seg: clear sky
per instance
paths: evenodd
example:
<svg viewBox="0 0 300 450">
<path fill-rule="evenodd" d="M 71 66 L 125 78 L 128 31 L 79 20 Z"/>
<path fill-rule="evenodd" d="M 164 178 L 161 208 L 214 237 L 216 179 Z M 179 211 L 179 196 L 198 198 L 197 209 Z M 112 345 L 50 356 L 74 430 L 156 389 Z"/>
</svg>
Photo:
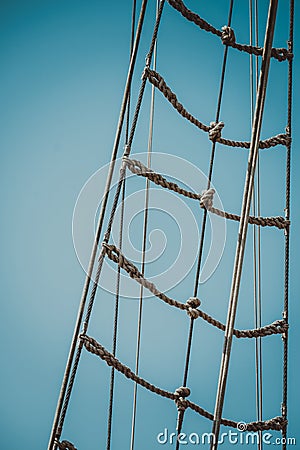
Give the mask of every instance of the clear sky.
<svg viewBox="0 0 300 450">
<path fill-rule="evenodd" d="M 72 236 L 72 216 L 77 197 L 85 182 L 100 168 L 109 162 L 128 65 L 131 1 L 2 0 L 0 5 L 1 167 L 2 216 L 1 225 L 2 324 L 1 357 L 1 449 L 9 450 L 46 448 L 84 280 L 84 272 L 76 256 Z M 214 120 L 223 49 L 219 39 L 200 30 L 166 4 L 159 34 L 158 69 L 189 111 L 207 124 Z M 182 383 L 188 324 L 186 315 L 152 298 L 145 302 L 142 341 L 141 375 L 162 388 L 173 391 Z M 109 370 L 104 362 L 84 352 L 70 405 L 63 436 L 82 450 L 105 449 Z M 299 388 L 298 384 L 299 358 L 299 280 L 298 271 L 300 212 L 298 200 L 300 172 L 298 119 L 299 115 L 299 37 L 296 26 L 295 41 L 292 182 L 291 271 L 290 285 L 289 434 L 300 442 L 298 422 Z M 158 91 L 156 101 L 153 151 L 182 157 L 207 174 L 211 145 L 206 135 L 180 117 Z M 195 326 L 189 382 L 192 400 L 213 412 L 223 339 L 222 333 L 198 319 Z M 233 139 L 250 140 L 249 56 L 230 48 L 221 115 L 225 125 L 222 135 Z M 224 412 L 224 416 L 239 421 L 255 421 L 254 340 L 234 340 Z M 266 324 L 281 318 L 283 295 L 283 232 L 273 229 L 262 229 L 262 322 Z M 247 150 L 217 146 L 213 182 L 227 211 L 239 213 L 247 161 Z M 175 429 L 177 412 L 173 403 L 139 388 L 136 449 L 161 448 L 155 438 L 166 426 L 171 433 Z M 198 289 L 204 311 L 225 322 L 238 226 L 228 222 L 226 243 L 222 259 L 215 273 Z M 263 216 L 283 215 L 285 182 L 285 147 L 261 151 L 261 207 Z M 263 139 L 284 132 L 286 124 L 287 62 L 272 61 L 262 133 Z M 282 359 L 281 336 L 265 337 L 263 347 L 264 419 L 280 415 Z M 129 448 L 133 383 L 117 373 L 112 449 Z M 157 208 L 150 217 L 149 230 L 162 229 L 168 240 L 165 255 L 146 267 L 146 274 L 153 276 L 173 264 L 180 235 L 180 215 L 172 221 Z M 136 325 L 138 302 L 124 297 L 121 301 L 118 358 L 134 368 Z M 238 328 L 253 328 L 253 308 L 252 227 L 249 234 L 236 324 Z M 90 332 L 110 350 L 112 337 L 113 295 L 99 289 Z M 190 0 L 186 4 L 218 29 L 227 22 L 228 1 L 199 2 Z M 133 104 L 138 89 L 153 26 L 155 2 L 150 0 L 133 85 Z M 249 42 L 248 0 L 235 1 L 232 23 L 238 42 Z M 148 84 L 132 153 L 147 152 L 150 89 Z M 280 0 L 274 45 L 283 48 L 288 38 L 288 0 Z M 195 268 L 191 267 L 190 273 L 168 292 L 171 296 L 185 302 L 192 292 Z M 210 432 L 211 423 L 190 411 L 186 411 L 185 432 Z M 135 248 L 141 250 L 141 218 L 139 214 L 128 230 Z M 262 45 L 268 4 L 267 0 L 260 0 L 260 41 Z M 144 180 L 128 181 L 128 192 L 144 189 Z M 201 222 L 202 212 L 186 201 L 197 223 Z M 300 2 L 296 0 L 296 24 L 300 11 Z M 232 448 L 228 443 L 221 446 L 225 450 Z"/>
</svg>

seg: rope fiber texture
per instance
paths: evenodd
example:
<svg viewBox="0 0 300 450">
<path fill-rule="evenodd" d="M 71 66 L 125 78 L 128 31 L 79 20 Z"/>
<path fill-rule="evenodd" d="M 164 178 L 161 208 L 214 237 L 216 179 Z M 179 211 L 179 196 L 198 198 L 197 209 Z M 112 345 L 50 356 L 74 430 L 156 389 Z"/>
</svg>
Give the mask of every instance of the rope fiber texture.
<svg viewBox="0 0 300 450">
<path fill-rule="evenodd" d="M 61 450 L 77 450 L 77 448 L 70 442 L 66 440 L 62 440 L 64 441 L 58 442 L 56 443 L 57 447 Z"/>
<path fill-rule="evenodd" d="M 189 300 L 185 303 L 180 302 L 169 297 L 158 290 L 154 284 L 145 278 L 135 265 L 128 260 L 114 245 L 103 243 L 103 247 L 109 259 L 117 264 L 128 273 L 131 278 L 135 280 L 141 285 L 146 288 L 155 296 L 171 306 L 187 312 L 189 316 L 195 319 L 200 317 L 207 322 L 219 329 L 223 331 L 225 330 L 225 325 L 220 322 L 201 310 L 192 306 Z M 238 338 L 249 338 L 269 336 L 275 334 L 283 334 L 287 329 L 287 324 L 282 320 L 278 320 L 273 323 L 257 329 L 247 330 L 240 330 L 234 329 L 234 335 Z"/>
<path fill-rule="evenodd" d="M 176 95 L 166 83 L 163 77 L 157 72 L 146 66 L 142 76 L 143 79 L 147 78 L 151 84 L 152 84 L 159 90 L 178 112 L 183 117 L 203 131 L 208 133 L 210 140 L 215 141 L 226 146 L 250 149 L 250 141 L 239 141 L 228 139 L 221 137 L 221 131 L 224 126 L 223 122 L 216 123 L 212 121 L 209 126 L 204 124 L 187 111 L 184 107 L 178 100 Z M 280 145 L 287 145 L 291 138 L 286 134 L 279 134 L 264 140 L 259 141 L 259 149 L 268 149 Z"/>
<path fill-rule="evenodd" d="M 185 387 L 178 388 L 174 393 L 160 388 L 152 384 L 134 373 L 130 368 L 123 364 L 99 343 L 93 338 L 86 335 L 80 335 L 80 339 L 87 351 L 101 358 L 108 366 L 113 367 L 121 373 L 127 378 L 156 394 L 174 401 L 179 408 L 190 408 L 202 416 L 210 420 L 213 420 L 213 415 L 198 405 L 184 398 L 189 394 L 189 389 Z M 286 424 L 282 417 L 276 417 L 269 420 L 256 422 L 251 422 L 247 424 L 247 431 L 270 430 L 281 430 Z M 238 422 L 222 418 L 221 423 L 226 426 L 237 428 L 238 426 Z"/>
<path fill-rule="evenodd" d="M 192 192 L 182 188 L 175 183 L 169 181 L 160 174 L 155 172 L 137 160 L 126 157 L 122 159 L 126 167 L 134 174 L 148 178 L 149 180 L 162 187 L 173 191 L 188 198 L 200 201 L 200 206 L 207 209 L 210 212 L 224 218 L 236 221 L 240 221 L 240 216 L 235 214 L 224 211 L 213 207 L 212 200 L 213 202 L 214 189 L 210 189 L 200 194 Z M 249 223 L 264 227 L 268 226 L 272 227 L 276 227 L 280 229 L 285 229 L 289 226 L 290 222 L 283 217 L 279 216 L 275 217 L 263 217 L 249 216 Z"/>
<path fill-rule="evenodd" d="M 233 29 L 227 26 L 222 27 L 222 31 L 214 27 L 202 18 L 197 14 L 188 9 L 185 5 L 182 0 L 168 0 L 168 3 L 175 9 L 180 12 L 183 17 L 192 22 L 200 28 L 217 36 L 222 40 L 223 44 L 231 47 L 243 52 L 257 56 L 262 56 L 263 48 L 251 45 L 241 44 L 237 43 L 235 39 L 235 35 Z M 279 61 L 291 60 L 293 58 L 293 54 L 289 50 L 285 48 L 272 48 L 271 52 L 271 56 Z"/>
</svg>

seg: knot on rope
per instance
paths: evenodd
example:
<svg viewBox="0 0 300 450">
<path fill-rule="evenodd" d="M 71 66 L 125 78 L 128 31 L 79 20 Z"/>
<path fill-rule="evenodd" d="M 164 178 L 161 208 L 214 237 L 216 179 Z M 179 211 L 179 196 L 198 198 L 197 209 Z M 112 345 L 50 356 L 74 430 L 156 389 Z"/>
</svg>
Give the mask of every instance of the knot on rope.
<svg viewBox="0 0 300 450">
<path fill-rule="evenodd" d="M 127 155 L 126 156 L 126 152 L 122 157 L 122 163 L 121 170 L 127 168 L 130 170 L 131 170 L 131 166 L 133 166 L 132 162 L 131 161 Z"/>
<path fill-rule="evenodd" d="M 236 41 L 234 30 L 230 27 L 226 25 L 222 27 L 222 32 L 221 39 L 223 44 L 226 45 L 231 45 L 235 43 Z"/>
<path fill-rule="evenodd" d="M 182 387 L 177 388 L 174 393 L 176 406 L 177 406 L 178 411 L 185 411 L 185 410 L 188 406 L 188 402 L 185 398 L 190 395 L 190 389 L 186 387 L 182 386 Z"/>
<path fill-rule="evenodd" d="M 147 79 L 151 73 L 149 66 L 146 65 L 143 71 L 142 75 L 141 80 Z"/>
<path fill-rule="evenodd" d="M 102 242 L 102 247 L 103 247 L 105 252 L 108 256 L 110 259 L 112 255 L 112 250 L 111 246 L 107 243 L 106 242 Z"/>
<path fill-rule="evenodd" d="M 115 246 L 112 246 L 105 242 L 103 242 L 102 245 L 106 254 L 110 259 L 114 261 L 118 264 L 120 268 L 124 268 L 125 264 L 126 266 L 127 261 L 122 253 L 118 251 L 117 250 Z M 117 254 L 112 254 L 115 253 Z"/>
<path fill-rule="evenodd" d="M 187 313 L 191 319 L 192 318 L 195 319 L 199 317 L 199 312 L 198 314 L 197 308 L 200 306 L 201 302 L 197 297 L 191 297 L 187 300 L 186 304 L 188 307 Z"/>
<path fill-rule="evenodd" d="M 247 431 L 253 432 L 258 431 L 259 431 L 272 430 L 270 429 L 281 431 L 279 430 L 283 430 L 286 428 L 288 421 L 284 418 L 279 416 L 269 420 L 249 423 L 247 425 Z"/>
<path fill-rule="evenodd" d="M 220 139 L 221 137 L 221 132 L 224 126 L 224 123 L 222 122 L 217 122 L 219 123 L 213 122 L 210 123 L 209 135 L 209 139 L 212 141 L 216 141 Z"/>
<path fill-rule="evenodd" d="M 213 205 L 213 197 L 215 193 L 215 189 L 211 188 L 210 189 L 203 191 L 201 196 L 200 203 L 200 207 L 209 210 Z"/>
<path fill-rule="evenodd" d="M 66 440 L 64 440 L 60 442 L 56 442 L 57 447 L 61 450 L 77 450 L 75 446 L 70 442 Z"/>
</svg>

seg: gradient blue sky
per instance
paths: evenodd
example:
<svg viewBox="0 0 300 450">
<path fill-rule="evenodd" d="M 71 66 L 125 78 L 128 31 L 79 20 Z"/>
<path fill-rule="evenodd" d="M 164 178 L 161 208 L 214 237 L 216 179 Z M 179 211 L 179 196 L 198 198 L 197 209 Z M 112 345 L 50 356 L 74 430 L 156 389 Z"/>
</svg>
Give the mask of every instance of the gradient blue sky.
<svg viewBox="0 0 300 450">
<path fill-rule="evenodd" d="M 109 161 L 127 69 L 131 8 L 131 1 L 110 2 L 69 0 L 33 1 L 2 0 L 0 5 L 1 99 L 1 170 L 2 214 L 1 227 L 2 273 L 1 408 L 1 448 L 8 450 L 46 448 L 84 279 L 84 273 L 76 257 L 72 240 L 72 213 L 80 188 L 93 173 Z M 159 35 L 158 68 L 189 110 L 206 123 L 214 119 L 223 48 L 217 38 L 199 30 L 166 5 Z M 147 380 L 172 391 L 181 385 L 188 324 L 186 316 L 154 299 L 145 303 L 142 346 L 141 373 Z M 65 427 L 64 438 L 71 440 L 79 449 L 90 450 L 105 447 L 109 370 L 103 362 L 84 352 Z M 298 375 L 299 367 L 299 280 L 298 271 L 300 212 L 298 198 L 300 177 L 298 148 L 299 86 L 295 75 L 294 104 L 294 135 L 292 169 L 291 314 L 289 385 L 289 435 L 300 439 L 297 421 L 299 398 Z M 208 167 L 210 144 L 205 135 L 183 121 L 158 92 L 154 131 L 154 150 L 184 157 L 206 173 Z M 196 324 L 189 382 L 192 392 L 191 399 L 213 411 L 222 345 L 222 333 L 198 320 Z M 249 80 L 249 56 L 230 49 L 221 116 L 225 123 L 224 136 L 236 139 L 250 139 Z M 224 415 L 235 420 L 255 421 L 254 341 L 234 341 Z M 283 234 L 277 230 L 262 230 L 263 324 L 281 317 L 283 294 Z M 213 180 L 227 211 L 239 212 L 247 160 L 247 150 L 223 148 L 218 146 Z M 175 429 L 176 409 L 172 403 L 139 389 L 136 449 L 161 448 L 155 441 L 155 436 L 167 426 L 171 432 Z M 237 230 L 237 225 L 230 223 L 227 228 L 227 243 L 222 260 L 213 277 L 199 288 L 203 309 L 225 322 Z M 278 147 L 261 153 L 262 215 L 282 215 L 284 206 L 285 148 Z M 287 63 L 272 61 L 262 134 L 263 138 L 283 132 L 286 125 L 286 85 Z M 280 415 L 282 339 L 277 336 L 264 340 L 264 418 Z M 132 383 L 116 374 L 116 403 L 112 449 L 129 448 Z M 122 301 L 118 354 L 121 361 L 133 367 L 138 302 Z M 236 327 L 248 328 L 253 326 L 251 235 L 248 242 Z M 101 291 L 97 298 L 92 325 L 93 334 L 107 347 L 111 347 L 113 297 Z M 188 5 L 219 29 L 227 20 L 227 2 L 204 2 L 188 1 Z M 151 1 L 148 9 L 133 88 L 133 96 L 137 91 L 153 24 L 155 2 Z M 248 1 L 242 0 L 235 4 L 232 24 L 239 42 L 249 42 Z M 148 86 L 132 152 L 146 152 L 148 112 L 150 90 Z M 288 36 L 288 1 L 280 0 L 274 45 L 285 46 Z M 185 432 L 210 432 L 210 422 L 187 410 Z M 172 296 L 183 301 L 189 296 L 194 277 L 193 272 L 171 291 Z M 268 2 L 261 0 L 260 35 L 262 40 Z M 294 74 L 299 74 L 299 36 L 296 28 Z M 139 247 L 140 229 L 137 224 L 133 235 Z M 300 3 L 296 0 L 296 19 L 300 12 Z M 153 217 L 150 227 L 158 227 Z M 169 237 L 176 241 L 175 229 Z"/>
</svg>

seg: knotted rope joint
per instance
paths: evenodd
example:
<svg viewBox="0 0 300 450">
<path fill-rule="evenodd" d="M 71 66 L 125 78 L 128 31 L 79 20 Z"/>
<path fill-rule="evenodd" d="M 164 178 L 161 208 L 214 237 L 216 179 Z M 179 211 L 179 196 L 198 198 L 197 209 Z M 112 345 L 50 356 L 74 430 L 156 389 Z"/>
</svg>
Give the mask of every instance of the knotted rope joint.
<svg viewBox="0 0 300 450">
<path fill-rule="evenodd" d="M 213 197 L 215 193 L 215 189 L 211 188 L 210 189 L 203 191 L 201 196 L 200 203 L 200 207 L 209 210 L 212 208 L 213 204 Z"/>
<path fill-rule="evenodd" d="M 194 297 L 191 297 L 187 300 L 186 305 L 188 308 L 187 313 L 191 319 L 197 319 L 199 316 L 200 318 L 199 311 L 196 309 L 201 305 L 201 301 L 198 298 Z"/>
<path fill-rule="evenodd" d="M 190 389 L 182 386 L 182 387 L 177 388 L 174 393 L 175 399 L 176 400 L 174 400 L 177 407 L 178 411 L 185 411 L 186 409 L 189 405 L 188 401 L 186 399 L 190 394 Z"/>
<path fill-rule="evenodd" d="M 230 27 L 226 25 L 222 27 L 222 32 L 221 39 L 223 44 L 226 45 L 231 45 L 235 44 L 236 40 L 234 30 Z"/>
<path fill-rule="evenodd" d="M 214 142 L 215 141 L 219 141 L 217 140 L 221 139 L 221 132 L 224 126 L 224 123 L 222 122 L 212 122 L 210 123 L 209 132 L 209 139 Z"/>
</svg>

